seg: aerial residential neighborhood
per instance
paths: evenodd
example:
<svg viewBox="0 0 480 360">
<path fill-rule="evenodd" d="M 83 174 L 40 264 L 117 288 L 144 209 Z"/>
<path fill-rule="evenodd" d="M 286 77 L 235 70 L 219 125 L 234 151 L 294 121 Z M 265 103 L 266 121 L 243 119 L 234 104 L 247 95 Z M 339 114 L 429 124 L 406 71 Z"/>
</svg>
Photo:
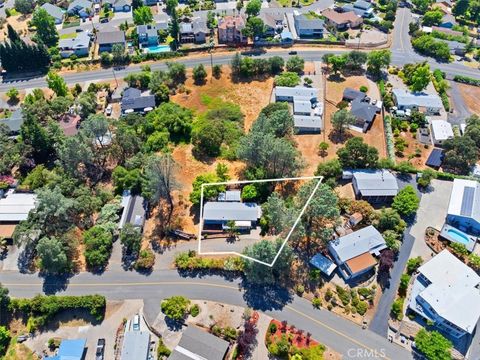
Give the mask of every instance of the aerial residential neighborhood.
<svg viewBox="0 0 480 360">
<path fill-rule="evenodd" d="M 0 360 L 199 360 L 480 359 L 480 182 L 480 8 L 474 0 L 347 0 L 224 0 L 68 0 L 62 1 L 0 0 Z"/>
</svg>

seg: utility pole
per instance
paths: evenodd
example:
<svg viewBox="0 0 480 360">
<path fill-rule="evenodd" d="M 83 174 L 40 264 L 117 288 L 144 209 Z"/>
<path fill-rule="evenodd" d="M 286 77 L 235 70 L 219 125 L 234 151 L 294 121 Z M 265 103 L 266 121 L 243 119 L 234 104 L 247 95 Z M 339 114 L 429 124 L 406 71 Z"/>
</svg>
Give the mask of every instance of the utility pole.
<svg viewBox="0 0 480 360">
<path fill-rule="evenodd" d="M 212 52 L 215 44 L 214 45 L 214 40 L 211 40 L 209 44 L 209 50 L 211 66 L 211 82 L 213 82 L 213 56 Z"/>
</svg>

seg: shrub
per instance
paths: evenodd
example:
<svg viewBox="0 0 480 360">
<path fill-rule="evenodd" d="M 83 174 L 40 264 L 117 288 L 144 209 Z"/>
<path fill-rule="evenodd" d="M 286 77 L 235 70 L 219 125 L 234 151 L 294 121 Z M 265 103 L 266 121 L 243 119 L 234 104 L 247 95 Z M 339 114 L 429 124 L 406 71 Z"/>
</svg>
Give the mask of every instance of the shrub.
<svg viewBox="0 0 480 360">
<path fill-rule="evenodd" d="M 200 306 L 199 308 L 198 304 L 194 304 L 190 309 L 190 315 L 193 317 L 195 317 L 199 315 L 200 311 Z"/>
<path fill-rule="evenodd" d="M 403 310 L 404 298 L 399 298 L 392 303 L 391 313 L 392 315 L 395 319 L 400 320 L 403 318 Z"/>
<path fill-rule="evenodd" d="M 344 306 L 348 305 L 350 303 L 351 297 L 350 293 L 348 291 L 337 285 L 336 287 L 336 291 L 339 298 Z"/>
<path fill-rule="evenodd" d="M 315 297 L 312 301 L 312 303 L 313 307 L 318 309 L 321 308 L 322 304 L 321 300 L 319 299 L 321 298 Z"/>
<path fill-rule="evenodd" d="M 333 296 L 333 292 L 329 289 L 328 289 L 325 295 L 325 299 L 328 303 L 332 298 Z"/>
<path fill-rule="evenodd" d="M 298 85 L 300 82 L 300 77 L 297 73 L 293 72 L 288 72 L 288 71 L 280 74 L 275 77 L 275 85 L 278 86 L 294 87 Z"/>
<path fill-rule="evenodd" d="M 399 293 L 402 295 L 405 295 L 411 278 L 411 276 L 407 274 L 402 274 L 400 281 L 399 289 Z"/>
<path fill-rule="evenodd" d="M 423 261 L 423 260 L 419 255 L 418 257 L 412 258 L 407 261 L 407 274 L 411 275 L 422 265 Z"/>
<path fill-rule="evenodd" d="M 359 90 L 364 93 L 368 92 L 368 87 L 363 85 L 361 86 L 360 86 Z"/>
<path fill-rule="evenodd" d="M 162 339 L 160 337 L 157 349 L 157 355 L 158 359 L 166 358 L 166 357 L 170 356 L 171 352 L 164 344 Z"/>
<path fill-rule="evenodd" d="M 368 306 L 367 302 L 363 301 L 359 301 L 355 306 L 356 310 L 358 313 L 358 314 L 363 316 L 367 311 L 368 310 Z"/>
<path fill-rule="evenodd" d="M 303 285 L 300 284 L 296 286 L 296 290 L 297 294 L 301 296 L 305 291 L 305 289 Z"/>
<path fill-rule="evenodd" d="M 150 270 L 153 268 L 155 261 L 155 255 L 151 249 L 147 248 L 148 249 L 141 250 L 138 258 L 136 262 L 135 263 L 135 268 L 138 270 Z"/>
<path fill-rule="evenodd" d="M 271 323 L 269 326 L 269 331 L 271 334 L 275 334 L 277 331 L 277 325 L 275 323 Z"/>
<path fill-rule="evenodd" d="M 161 309 L 164 314 L 170 318 L 174 320 L 183 320 L 187 312 L 188 308 L 190 304 L 190 300 L 182 296 L 174 296 L 164 300 L 161 304 Z"/>
</svg>

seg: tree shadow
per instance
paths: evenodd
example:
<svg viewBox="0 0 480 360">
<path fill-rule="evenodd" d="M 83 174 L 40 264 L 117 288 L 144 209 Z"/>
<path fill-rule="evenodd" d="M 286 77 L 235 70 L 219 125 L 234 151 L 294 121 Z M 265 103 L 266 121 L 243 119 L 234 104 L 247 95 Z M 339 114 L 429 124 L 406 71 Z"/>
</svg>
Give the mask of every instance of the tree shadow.
<svg viewBox="0 0 480 360">
<path fill-rule="evenodd" d="M 70 281 L 74 274 L 71 273 L 60 275 L 44 274 L 40 273 L 38 277 L 42 277 L 44 281 L 43 284 L 42 289 L 45 295 L 53 295 L 58 292 L 66 290 Z"/>
<path fill-rule="evenodd" d="M 32 264 L 34 257 L 35 253 L 35 249 L 33 245 L 27 245 L 21 252 L 17 260 L 17 265 L 20 272 L 24 274 L 28 273 L 32 273 L 36 272 L 32 269 Z"/>
<path fill-rule="evenodd" d="M 347 140 L 353 137 L 353 136 L 349 131 L 339 132 L 333 129 L 332 129 L 329 134 L 328 137 L 330 141 L 335 144 L 338 144 L 346 142 Z"/>
<path fill-rule="evenodd" d="M 165 315 L 164 320 L 167 327 L 170 331 L 174 331 L 178 332 L 178 331 L 182 330 L 183 326 L 184 326 L 184 322 L 172 319 Z"/>
<path fill-rule="evenodd" d="M 337 74 L 330 74 L 327 78 L 328 81 L 339 83 L 346 81 L 346 79 L 339 73 L 335 73 Z"/>
<path fill-rule="evenodd" d="M 293 293 L 288 288 L 276 285 L 267 286 L 257 285 L 249 283 L 244 279 L 241 285 L 244 291 L 243 297 L 248 306 L 251 308 L 262 311 L 281 310 L 289 303 L 293 301 Z"/>
<path fill-rule="evenodd" d="M 242 277 L 242 273 L 238 271 L 219 270 L 209 269 L 176 269 L 179 275 L 184 278 L 202 278 L 206 277 L 217 276 L 221 277 L 225 280 L 231 282 L 241 277 Z"/>
</svg>

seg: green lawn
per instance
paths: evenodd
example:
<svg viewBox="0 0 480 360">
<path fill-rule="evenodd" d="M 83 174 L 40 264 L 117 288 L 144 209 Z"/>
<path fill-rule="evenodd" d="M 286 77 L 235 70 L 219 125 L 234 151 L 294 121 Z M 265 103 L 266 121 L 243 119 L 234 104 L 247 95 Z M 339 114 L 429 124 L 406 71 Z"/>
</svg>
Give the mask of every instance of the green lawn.
<svg viewBox="0 0 480 360">
<path fill-rule="evenodd" d="M 22 15 L 14 8 L 10 8 L 9 11 L 10 15 L 13 16 Z"/>
</svg>

